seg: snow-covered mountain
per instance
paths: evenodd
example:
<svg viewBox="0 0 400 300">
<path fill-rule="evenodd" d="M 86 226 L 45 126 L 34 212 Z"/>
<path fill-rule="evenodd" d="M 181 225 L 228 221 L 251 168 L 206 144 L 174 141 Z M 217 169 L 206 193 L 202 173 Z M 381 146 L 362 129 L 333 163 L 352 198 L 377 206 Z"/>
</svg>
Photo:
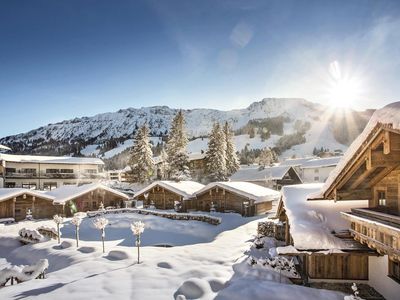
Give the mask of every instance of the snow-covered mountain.
<svg viewBox="0 0 400 300">
<path fill-rule="evenodd" d="M 322 147 L 332 149 L 345 149 L 350 141 L 363 129 L 371 114 L 370 111 L 363 112 L 349 111 L 345 115 L 333 114 L 331 108 L 302 99 L 267 98 L 253 103 L 248 108 L 225 111 L 210 109 L 198 109 L 184 110 L 187 126 L 187 131 L 192 140 L 188 148 L 194 152 L 204 149 L 206 145 L 206 139 L 200 139 L 208 134 L 214 122 L 230 122 L 236 131 L 237 149 L 241 150 L 248 143 L 250 148 L 262 148 L 266 146 L 274 146 L 287 140 L 282 137 L 299 135 L 305 138 L 297 146 L 293 143 L 289 143 L 289 149 L 283 149 L 287 155 L 294 153 L 298 155 L 311 154 L 314 147 Z M 122 109 L 116 112 L 99 114 L 92 117 L 83 117 L 48 125 L 20 134 L 1 138 L 0 143 L 9 146 L 18 153 L 55 154 L 74 154 L 95 155 L 111 157 L 132 145 L 131 139 L 136 129 L 146 121 L 153 137 L 162 137 L 167 135 L 170 123 L 177 110 L 164 106 L 151 107 Z M 344 120 L 353 118 L 357 122 L 344 122 Z M 156 143 L 162 139 L 154 138 L 152 142 Z M 266 136 L 265 131 L 270 132 Z"/>
</svg>

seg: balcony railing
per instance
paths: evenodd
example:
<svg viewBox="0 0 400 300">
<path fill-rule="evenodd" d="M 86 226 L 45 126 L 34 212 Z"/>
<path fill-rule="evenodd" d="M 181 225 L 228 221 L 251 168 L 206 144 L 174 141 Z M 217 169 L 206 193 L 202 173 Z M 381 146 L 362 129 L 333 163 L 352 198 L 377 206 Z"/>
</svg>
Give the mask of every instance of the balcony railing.
<svg viewBox="0 0 400 300">
<path fill-rule="evenodd" d="M 376 250 L 381 254 L 386 254 L 395 259 L 400 259 L 400 217 L 395 215 L 380 212 L 375 209 L 364 209 L 352 209 L 352 211 L 348 213 L 342 213 L 343 217 L 351 222 L 351 227 L 350 231 L 355 240 L 367 245 L 368 247 Z"/>
<path fill-rule="evenodd" d="M 6 178 L 16 178 L 37 179 L 96 179 L 103 178 L 105 175 L 102 173 L 83 173 L 85 172 L 77 173 L 48 173 L 44 172 L 36 173 L 38 172 L 33 173 L 19 172 L 6 172 L 5 175 Z"/>
</svg>

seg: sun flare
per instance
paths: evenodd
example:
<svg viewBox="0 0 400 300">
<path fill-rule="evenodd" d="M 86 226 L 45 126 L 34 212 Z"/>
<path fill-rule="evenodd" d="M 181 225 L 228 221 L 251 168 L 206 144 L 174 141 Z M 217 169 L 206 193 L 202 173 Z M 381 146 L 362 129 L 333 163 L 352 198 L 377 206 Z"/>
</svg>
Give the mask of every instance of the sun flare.
<svg viewBox="0 0 400 300">
<path fill-rule="evenodd" d="M 362 90 L 361 84 L 359 79 L 342 73 L 339 63 L 335 61 L 330 64 L 330 73 L 331 77 L 329 82 L 328 95 L 329 101 L 332 106 L 348 108 L 351 107 L 355 100 L 356 100 L 360 97 Z"/>
</svg>

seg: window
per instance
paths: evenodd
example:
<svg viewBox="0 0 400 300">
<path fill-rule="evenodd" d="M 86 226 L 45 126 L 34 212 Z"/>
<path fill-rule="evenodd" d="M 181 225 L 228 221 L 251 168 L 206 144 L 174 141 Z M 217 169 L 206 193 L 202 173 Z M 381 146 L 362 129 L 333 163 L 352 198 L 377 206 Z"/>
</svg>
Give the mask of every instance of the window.
<svg viewBox="0 0 400 300">
<path fill-rule="evenodd" d="M 390 277 L 400 282 L 400 262 L 392 260 L 389 257 L 389 277 Z"/>
<path fill-rule="evenodd" d="M 73 173 L 73 169 L 62 169 L 61 168 L 60 173 L 65 173 L 69 174 Z"/>
<path fill-rule="evenodd" d="M 377 192 L 378 196 L 378 205 L 381 206 L 386 206 L 386 195 L 385 191 L 379 191 Z"/>
<path fill-rule="evenodd" d="M 85 168 L 84 173 L 91 174 L 96 174 L 97 172 L 97 170 L 95 169 L 86 169 Z"/>
<path fill-rule="evenodd" d="M 319 181 L 319 176 L 315 176 L 314 179 L 314 181 Z"/>
<path fill-rule="evenodd" d="M 28 174 L 36 174 L 36 169 L 32 168 L 23 168 L 22 170 L 21 168 L 21 173 Z"/>
<path fill-rule="evenodd" d="M 43 189 L 46 190 L 52 190 L 57 188 L 57 183 L 55 182 L 45 182 L 43 185 Z"/>
<path fill-rule="evenodd" d="M 9 173 L 16 173 L 16 168 L 6 168 L 6 174 Z"/>
<path fill-rule="evenodd" d="M 6 182 L 5 185 L 6 188 L 15 188 L 16 187 L 16 183 L 14 182 Z"/>
<path fill-rule="evenodd" d="M 97 208 L 97 203 L 98 202 L 94 201 L 92 203 L 92 208 Z"/>
<path fill-rule="evenodd" d="M 22 188 L 31 189 L 36 189 L 36 183 L 22 183 Z"/>
<path fill-rule="evenodd" d="M 60 170 L 58 169 L 46 169 L 46 174 L 56 174 L 60 172 Z"/>
<path fill-rule="evenodd" d="M 74 182 L 63 182 L 63 185 L 76 185 L 76 183 Z"/>
</svg>

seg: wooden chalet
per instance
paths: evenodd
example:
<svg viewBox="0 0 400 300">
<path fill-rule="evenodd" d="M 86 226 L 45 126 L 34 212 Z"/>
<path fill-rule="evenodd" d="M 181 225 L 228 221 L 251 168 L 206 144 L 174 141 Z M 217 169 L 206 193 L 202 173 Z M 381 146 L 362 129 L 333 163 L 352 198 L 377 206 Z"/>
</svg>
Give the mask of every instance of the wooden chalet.
<svg viewBox="0 0 400 300">
<path fill-rule="evenodd" d="M 250 166 L 241 166 L 239 170 L 230 177 L 230 181 L 248 182 L 252 183 L 277 190 L 281 190 L 282 186 L 289 185 L 298 184 L 302 183 L 301 177 L 294 167 L 290 166 L 277 166 L 265 167 L 254 165 Z"/>
<path fill-rule="evenodd" d="M 280 195 L 277 191 L 247 182 L 212 182 L 196 193 L 196 198 L 186 201 L 186 208 L 189 209 L 204 211 L 208 211 L 212 208 L 220 212 L 225 212 L 230 211 L 239 213 L 244 216 L 251 216 L 263 214 L 271 210 L 272 208 L 272 202 L 278 200 Z"/>
<path fill-rule="evenodd" d="M 299 264 L 300 272 L 305 283 L 310 281 L 333 280 L 368 280 L 368 272 L 369 268 L 368 261 L 369 256 L 377 256 L 376 252 L 354 240 L 347 229 L 350 223 L 341 218 L 341 211 L 355 205 L 363 207 L 367 207 L 367 201 L 352 201 L 348 203 L 336 203 L 324 200 L 308 201 L 306 195 L 319 191 L 323 185 L 319 183 L 288 186 L 282 188 L 282 198 L 279 203 L 277 212 L 278 224 L 283 231 L 280 235 L 285 241 L 286 246 L 277 248 L 278 255 L 295 256 Z"/>
<path fill-rule="evenodd" d="M 310 196 L 309 199 L 332 199 L 338 203 L 342 203 L 356 199 L 368 199 L 368 207 L 361 208 L 354 206 L 347 210 L 342 210 L 342 217 L 350 223 L 349 230 L 354 239 L 379 253 L 380 257 L 368 259 L 370 266 L 379 271 L 370 273 L 370 284 L 388 299 L 397 299 L 400 289 L 400 143 L 400 101 L 389 105 L 375 112 L 365 130 L 352 144 L 342 160 L 333 172 L 320 192 Z"/>
<path fill-rule="evenodd" d="M 158 181 L 154 182 L 148 186 L 134 194 L 134 198 L 143 201 L 145 207 L 149 207 L 153 206 L 158 209 L 175 209 L 179 206 L 179 210 L 185 211 L 187 210 L 186 201 L 195 198 L 195 193 L 200 190 L 205 186 L 197 182 L 191 181 L 166 181 Z"/>
<path fill-rule="evenodd" d="M 18 222 L 25 219 L 29 211 L 34 219 L 50 218 L 61 210 L 61 206 L 53 205 L 54 198 L 46 194 L 31 190 L 20 188 L 0 188 L 0 219 L 7 219 L 11 218 Z"/>
<path fill-rule="evenodd" d="M 99 209 L 100 204 L 103 203 L 104 207 L 122 208 L 125 207 L 125 201 L 129 200 L 129 197 L 123 193 L 98 183 L 91 184 L 87 184 L 79 186 L 73 185 L 65 186 L 46 192 L 46 195 L 53 197 L 55 205 L 61 205 L 63 215 L 70 216 L 77 212 L 82 212 L 91 211 Z"/>
</svg>

